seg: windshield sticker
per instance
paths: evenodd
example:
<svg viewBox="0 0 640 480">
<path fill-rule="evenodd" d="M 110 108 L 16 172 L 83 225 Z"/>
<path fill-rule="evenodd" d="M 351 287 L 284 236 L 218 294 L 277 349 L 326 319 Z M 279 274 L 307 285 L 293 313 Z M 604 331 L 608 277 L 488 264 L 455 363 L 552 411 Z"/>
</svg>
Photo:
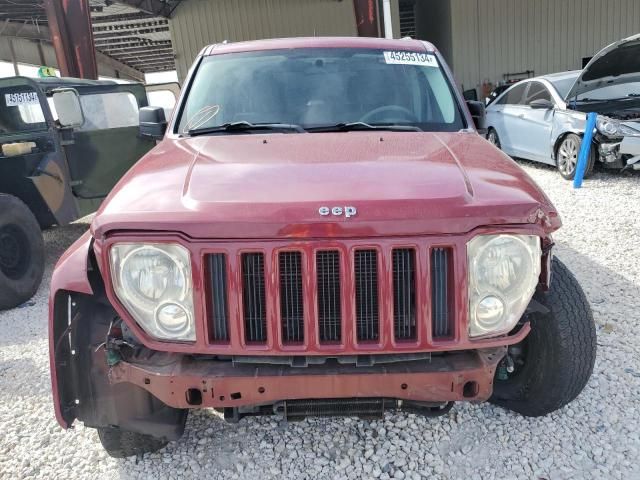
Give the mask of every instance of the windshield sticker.
<svg viewBox="0 0 640 480">
<path fill-rule="evenodd" d="M 386 65 L 387 64 L 391 64 L 414 65 L 434 67 L 438 68 L 438 64 L 434 55 L 430 54 L 406 51 L 385 51 L 383 52 Z"/>
<path fill-rule="evenodd" d="M 191 130 L 194 130 L 201 127 L 207 123 L 212 119 L 219 113 L 220 109 L 220 105 L 212 105 L 204 107 L 194 114 L 187 122 L 183 129 L 183 133 L 186 133 Z"/>
<path fill-rule="evenodd" d="M 22 105 L 27 105 L 38 104 L 39 102 L 38 96 L 36 92 L 24 92 L 20 93 L 9 93 L 5 94 L 5 98 L 6 106 L 10 107 Z"/>
</svg>

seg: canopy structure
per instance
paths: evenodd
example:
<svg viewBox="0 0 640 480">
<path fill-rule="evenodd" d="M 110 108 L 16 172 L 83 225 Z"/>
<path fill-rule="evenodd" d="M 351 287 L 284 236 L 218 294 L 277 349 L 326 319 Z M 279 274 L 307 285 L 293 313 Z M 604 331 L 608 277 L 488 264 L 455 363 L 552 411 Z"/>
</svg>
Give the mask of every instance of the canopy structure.
<svg viewBox="0 0 640 480">
<path fill-rule="evenodd" d="M 169 17 L 182 0 L 87 0 L 90 17 L 90 27 L 99 61 L 106 57 L 128 69 L 133 69 L 142 77 L 146 73 L 175 70 L 174 54 L 169 29 Z M 87 35 L 74 35 L 83 28 L 77 24 L 83 19 L 74 15 L 71 19 L 66 10 L 56 17 L 52 15 L 55 10 L 68 7 L 78 12 L 85 3 L 81 0 L 0 0 L 0 36 L 36 39 L 53 42 L 56 47 L 56 35 L 65 36 L 65 19 L 67 24 L 67 36 L 82 49 Z M 84 71 L 91 71 L 91 65 L 86 65 Z M 72 51 L 66 51 L 64 56 L 73 55 Z M 83 57 L 80 63 L 91 61 Z M 82 15 L 87 16 L 82 9 Z"/>
</svg>

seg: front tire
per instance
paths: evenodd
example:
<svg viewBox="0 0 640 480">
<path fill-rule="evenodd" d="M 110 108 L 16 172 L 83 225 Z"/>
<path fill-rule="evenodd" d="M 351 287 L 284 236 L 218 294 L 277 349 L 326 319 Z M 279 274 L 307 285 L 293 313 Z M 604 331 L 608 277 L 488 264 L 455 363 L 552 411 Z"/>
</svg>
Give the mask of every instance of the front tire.
<svg viewBox="0 0 640 480">
<path fill-rule="evenodd" d="M 555 152 L 556 166 L 561 176 L 566 180 L 573 180 L 575 173 L 582 140 L 580 136 L 570 133 L 563 138 L 558 145 Z M 597 153 L 591 145 L 584 174 L 584 178 L 588 178 L 593 172 Z"/>
<path fill-rule="evenodd" d="M 168 442 L 151 436 L 128 431 L 115 427 L 101 427 L 97 429 L 100 441 L 103 447 L 111 457 L 118 458 L 124 458 L 142 454 L 155 452 L 165 447 Z"/>
<path fill-rule="evenodd" d="M 40 227 L 35 217 L 26 205 L 19 199 L 10 195 L 0 194 L 0 310 L 16 307 L 28 300 L 35 294 L 42 280 L 44 268 L 44 243 Z"/>
<path fill-rule="evenodd" d="M 562 262 L 554 258 L 552 262 L 552 280 L 549 292 L 537 293 L 534 298 L 550 311 L 545 314 L 533 314 L 530 333 L 522 343 L 509 348 L 510 353 L 515 352 L 514 371 L 509 374 L 499 368 L 494 383 L 494 391 L 491 402 L 527 416 L 542 416 L 561 408 L 576 398 L 584 388 L 592 373 L 596 356 L 596 336 L 594 319 L 586 296 L 574 276 Z"/>
<path fill-rule="evenodd" d="M 499 137 L 496 130 L 493 128 L 489 128 L 487 135 L 487 140 L 496 147 L 496 148 L 501 149 L 501 145 Z"/>
</svg>

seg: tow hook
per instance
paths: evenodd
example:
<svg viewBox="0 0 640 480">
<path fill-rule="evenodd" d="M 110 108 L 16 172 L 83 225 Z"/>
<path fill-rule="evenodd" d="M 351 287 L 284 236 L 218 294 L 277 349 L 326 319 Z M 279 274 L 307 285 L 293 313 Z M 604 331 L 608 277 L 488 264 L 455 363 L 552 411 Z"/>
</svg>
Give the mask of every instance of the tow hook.
<svg viewBox="0 0 640 480">
<path fill-rule="evenodd" d="M 498 370 L 497 375 L 499 380 L 505 381 L 508 380 L 509 374 L 514 372 L 515 368 L 515 365 L 512 357 L 508 353 L 501 361 L 498 366 Z"/>
</svg>

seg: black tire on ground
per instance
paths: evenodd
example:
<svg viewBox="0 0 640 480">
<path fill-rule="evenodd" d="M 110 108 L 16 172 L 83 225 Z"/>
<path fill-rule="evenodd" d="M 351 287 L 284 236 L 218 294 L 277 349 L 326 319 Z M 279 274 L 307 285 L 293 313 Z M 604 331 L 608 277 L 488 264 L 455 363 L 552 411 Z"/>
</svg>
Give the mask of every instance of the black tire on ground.
<svg viewBox="0 0 640 480">
<path fill-rule="evenodd" d="M 552 264 L 552 279 L 549 292 L 537 293 L 534 298 L 549 310 L 549 314 L 534 314 L 531 323 L 531 331 L 525 340 L 516 347 L 515 351 L 521 350 L 522 354 L 520 358 L 516 358 L 516 369 L 504 380 L 500 380 L 498 371 L 494 383 L 494 391 L 491 402 L 527 416 L 543 416 L 566 405 L 578 396 L 585 386 L 592 373 L 596 356 L 596 336 L 594 320 L 588 301 L 582 289 L 573 275 L 563 263 L 554 258 Z"/>
<path fill-rule="evenodd" d="M 168 444 L 168 442 L 151 436 L 123 430 L 116 427 L 102 427 L 97 429 L 100 441 L 103 447 L 111 457 L 118 458 L 124 458 L 141 454 L 154 452 L 159 450 Z"/>
<path fill-rule="evenodd" d="M 488 130 L 487 135 L 487 140 L 496 147 L 496 148 L 501 149 L 501 145 L 499 137 L 496 130 L 494 128 L 490 127 Z"/>
<path fill-rule="evenodd" d="M 555 159 L 557 168 L 561 176 L 567 180 L 573 180 L 577 163 L 577 158 L 579 154 L 582 138 L 575 134 L 571 133 L 564 136 L 559 142 L 555 151 Z M 590 151 L 586 167 L 583 178 L 587 178 L 591 176 L 593 172 L 597 156 L 597 152 L 592 144 Z"/>
<path fill-rule="evenodd" d="M 43 238 L 38 222 L 27 206 L 19 199 L 10 195 L 0 194 L 0 310 L 16 307 L 28 300 L 35 294 L 42 280 L 45 259 Z"/>
</svg>

